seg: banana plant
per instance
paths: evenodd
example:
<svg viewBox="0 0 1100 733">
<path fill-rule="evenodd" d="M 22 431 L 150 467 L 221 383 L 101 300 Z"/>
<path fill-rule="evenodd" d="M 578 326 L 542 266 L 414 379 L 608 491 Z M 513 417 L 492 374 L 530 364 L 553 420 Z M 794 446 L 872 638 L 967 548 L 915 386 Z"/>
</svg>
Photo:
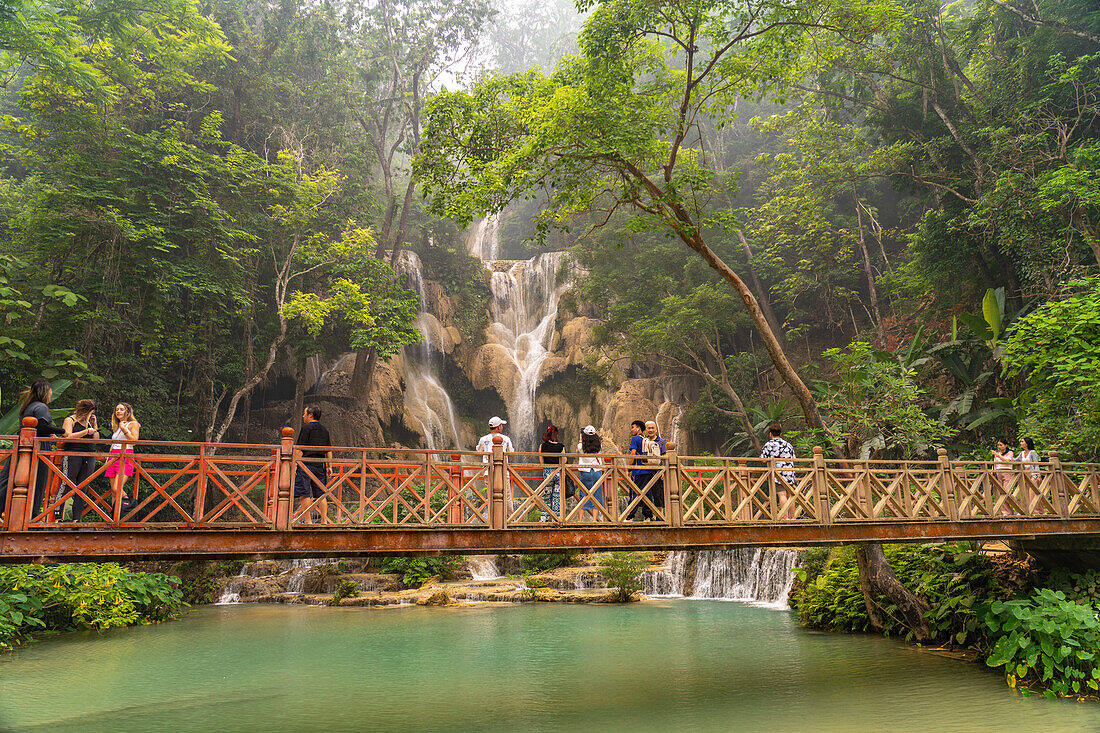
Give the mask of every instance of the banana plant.
<svg viewBox="0 0 1100 733">
<path fill-rule="evenodd" d="M 20 427 L 19 406 L 15 405 L 0 418 L 0 435 L 15 435 Z M 72 380 L 64 379 L 58 379 L 51 382 L 54 399 L 60 396 L 73 384 Z M 50 408 L 51 415 L 55 420 L 62 419 L 71 412 L 71 408 Z M 0 394 L 0 404 L 2 404 L 2 394 Z"/>
<path fill-rule="evenodd" d="M 798 411 L 790 400 L 784 399 L 779 399 L 764 405 L 754 405 L 747 408 L 749 417 L 753 424 L 753 430 L 762 442 L 766 442 L 766 435 L 768 427 L 773 424 L 781 424 L 786 420 L 796 415 Z M 747 447 L 751 447 L 752 443 L 749 435 L 741 431 L 735 433 L 722 445 L 721 450 L 726 455 L 740 454 Z"/>
</svg>

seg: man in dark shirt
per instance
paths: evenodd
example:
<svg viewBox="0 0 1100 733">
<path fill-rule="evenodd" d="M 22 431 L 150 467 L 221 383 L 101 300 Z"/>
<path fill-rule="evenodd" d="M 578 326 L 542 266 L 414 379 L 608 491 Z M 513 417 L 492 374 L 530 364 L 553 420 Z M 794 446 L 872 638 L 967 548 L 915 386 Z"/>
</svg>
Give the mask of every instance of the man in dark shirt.
<svg viewBox="0 0 1100 733">
<path fill-rule="evenodd" d="M 332 458 L 330 434 L 324 425 L 320 423 L 321 411 L 317 405 L 309 405 L 304 408 L 303 417 L 303 424 L 298 433 L 296 444 L 300 448 L 295 451 L 299 462 L 295 478 L 294 497 L 298 499 L 298 514 L 306 510 L 305 523 L 312 523 L 312 510 L 307 508 L 314 499 L 323 524 L 328 523 L 327 498 L 323 490 L 329 476 L 329 464 L 323 461 Z M 315 448 L 310 451 L 307 446 Z"/>
</svg>

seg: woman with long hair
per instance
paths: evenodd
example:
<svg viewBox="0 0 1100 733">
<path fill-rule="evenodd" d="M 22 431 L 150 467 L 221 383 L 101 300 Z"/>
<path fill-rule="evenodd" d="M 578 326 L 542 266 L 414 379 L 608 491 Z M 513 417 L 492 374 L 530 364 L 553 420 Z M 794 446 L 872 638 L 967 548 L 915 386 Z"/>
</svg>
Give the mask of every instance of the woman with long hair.
<svg viewBox="0 0 1100 733">
<path fill-rule="evenodd" d="M 993 476 L 1000 485 L 1003 493 L 1007 493 L 1008 487 L 1012 478 L 1014 456 L 1006 441 L 998 438 L 993 454 Z M 1001 513 L 1006 515 L 1011 514 L 1011 508 L 1006 500 L 1001 507 Z"/>
<path fill-rule="evenodd" d="M 113 494 L 121 499 L 127 498 L 124 489 L 127 479 L 134 474 L 133 460 L 125 458 L 127 453 L 132 453 L 133 449 L 130 445 L 120 442 L 116 442 L 111 445 L 110 452 L 119 456 L 110 458 L 110 463 L 105 472 L 106 477 L 112 481 Z M 130 441 L 139 439 L 141 425 L 135 418 L 132 406 L 128 403 L 120 402 L 116 406 L 112 414 L 112 440 L 119 441 Z"/>
<path fill-rule="evenodd" d="M 581 455 L 578 460 L 580 481 L 591 495 L 591 499 L 587 495 L 583 497 L 580 512 L 580 520 L 598 521 L 599 513 L 598 507 L 603 507 L 603 489 L 602 485 L 593 491 L 602 474 L 602 463 L 598 455 L 602 450 L 602 441 L 593 425 L 588 425 L 582 430 L 581 441 L 576 448 Z"/>
<path fill-rule="evenodd" d="M 544 431 L 539 449 L 540 461 L 543 465 L 543 477 L 545 482 L 549 479 L 542 492 L 543 500 L 556 516 L 560 510 L 560 466 L 562 459 L 560 454 L 564 452 L 564 446 L 559 440 L 559 429 L 551 423 Z M 540 513 L 540 522 L 550 522 L 551 514 L 544 510 Z"/>
<path fill-rule="evenodd" d="M 52 400 L 53 392 L 51 383 L 45 379 L 36 379 L 21 395 L 20 418 L 33 417 L 37 418 L 36 437 L 45 438 L 64 434 L 64 429 L 53 424 L 48 404 Z M 49 473 L 44 465 L 37 466 L 35 484 L 32 496 L 32 516 L 42 510 Z M 54 443 L 45 441 L 38 443 L 39 450 L 52 450 Z"/>
<path fill-rule="evenodd" d="M 73 452 L 67 458 L 66 476 L 74 484 L 78 485 L 87 480 L 94 470 L 96 461 L 94 444 L 79 439 L 99 438 L 97 419 L 95 414 L 96 404 L 92 399 L 80 399 L 77 404 L 73 414 L 65 418 L 63 425 L 65 432 L 66 452 Z M 83 494 L 87 494 L 89 489 L 83 488 L 73 496 L 72 507 L 72 521 L 80 521 L 87 507 Z"/>
<path fill-rule="evenodd" d="M 1029 437 L 1020 437 L 1019 442 L 1019 451 L 1015 459 L 1023 464 L 1023 468 L 1031 480 L 1024 493 L 1026 497 L 1028 514 L 1033 510 L 1034 500 L 1036 496 L 1040 478 L 1039 467 L 1039 457 L 1033 439 Z"/>
</svg>

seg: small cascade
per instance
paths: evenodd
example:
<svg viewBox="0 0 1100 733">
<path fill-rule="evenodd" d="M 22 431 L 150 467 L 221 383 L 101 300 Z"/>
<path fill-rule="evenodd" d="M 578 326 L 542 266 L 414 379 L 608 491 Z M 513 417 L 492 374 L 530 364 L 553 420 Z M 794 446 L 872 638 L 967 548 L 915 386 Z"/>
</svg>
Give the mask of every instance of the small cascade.
<svg viewBox="0 0 1100 733">
<path fill-rule="evenodd" d="M 286 588 L 286 593 L 304 593 L 305 589 L 305 582 L 307 578 L 309 569 L 315 567 L 323 565 L 332 564 L 338 560 L 330 558 L 302 558 L 293 560 L 286 571 L 290 573 Z"/>
<path fill-rule="evenodd" d="M 457 420 L 453 401 L 441 382 L 439 377 L 445 352 L 443 328 L 437 319 L 428 311 L 421 259 L 414 251 L 403 250 L 398 258 L 397 269 L 408 277 L 410 286 L 417 292 L 420 302 L 416 324 L 424 339 L 418 344 L 405 347 L 403 353 L 405 392 L 405 407 L 413 425 L 418 425 L 428 449 L 441 449 L 457 447 L 459 443 Z"/>
<path fill-rule="evenodd" d="M 646 571 L 643 575 L 644 587 L 644 593 L 648 596 L 683 596 L 684 584 L 689 553 L 685 552 L 670 552 L 667 559 L 668 569 Z"/>
<path fill-rule="evenodd" d="M 507 405 L 512 438 L 517 450 L 534 450 L 537 445 L 537 416 L 535 400 L 543 363 L 550 354 L 560 297 L 571 284 L 572 277 L 558 278 L 566 254 L 562 252 L 545 252 L 523 261 L 502 261 L 497 259 L 499 252 L 499 226 L 496 216 L 491 216 L 479 223 L 470 241 L 470 252 L 481 258 L 490 274 L 490 288 L 492 293 L 490 339 L 504 348 L 516 370 L 515 389 Z"/>
<path fill-rule="evenodd" d="M 480 555 L 478 556 L 469 556 L 467 559 L 468 566 L 473 580 L 489 580 L 503 577 L 498 568 L 496 562 L 495 557 L 490 555 Z"/>
<path fill-rule="evenodd" d="M 240 593 L 243 584 L 239 581 L 228 581 L 217 600 L 214 603 L 214 605 L 230 605 L 240 603 L 241 598 Z"/>
<path fill-rule="evenodd" d="M 692 559 L 689 552 L 669 552 L 668 570 L 648 571 L 645 577 L 645 594 L 653 596 L 683 596 L 695 598 L 746 601 L 778 608 L 787 608 L 787 597 L 794 578 L 793 570 L 798 560 L 798 553 L 790 550 L 772 549 L 739 548 L 729 550 L 697 551 Z"/>
</svg>

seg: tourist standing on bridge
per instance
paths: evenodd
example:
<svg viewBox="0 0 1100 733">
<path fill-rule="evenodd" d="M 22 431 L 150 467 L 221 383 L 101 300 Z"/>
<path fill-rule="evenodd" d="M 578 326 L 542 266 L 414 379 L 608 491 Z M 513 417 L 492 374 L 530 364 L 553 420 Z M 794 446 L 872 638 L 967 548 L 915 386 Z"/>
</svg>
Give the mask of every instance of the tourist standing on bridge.
<svg viewBox="0 0 1100 733">
<path fill-rule="evenodd" d="M 1026 502 L 1025 508 L 1029 514 L 1033 506 L 1039 479 L 1039 457 L 1034 447 L 1034 440 L 1029 437 L 1020 437 L 1019 442 L 1019 453 L 1017 453 L 1016 460 L 1022 463 L 1023 470 L 1027 473 L 1031 480 L 1031 485 L 1025 485 L 1023 495 Z"/>
<path fill-rule="evenodd" d="M 43 438 L 64 434 L 64 429 L 53 425 L 48 403 L 52 400 L 53 393 L 52 386 L 48 380 L 38 378 L 21 394 L 20 418 L 33 417 L 37 418 L 36 437 Z M 39 465 L 32 497 L 32 512 L 36 514 L 41 510 L 50 471 Z M 0 487 L 0 512 L 6 504 L 7 475 Z M 43 442 L 38 445 L 39 450 L 51 450 L 53 446 L 52 442 Z M 13 465 L 9 470 L 15 470 Z"/>
<path fill-rule="evenodd" d="M 777 501 L 779 508 L 785 506 L 788 500 L 788 487 L 793 488 L 795 477 L 793 461 L 796 457 L 795 451 L 792 445 L 782 437 L 783 430 L 777 423 L 768 427 L 769 439 L 765 444 L 760 455 L 760 459 L 773 459 L 780 478 L 776 481 Z M 793 507 L 785 516 L 793 519 Z"/>
<path fill-rule="evenodd" d="M 561 455 L 564 451 L 564 446 L 559 440 L 559 430 L 555 425 L 549 424 L 543 434 L 542 441 L 539 448 L 540 462 L 543 466 L 543 481 L 547 482 L 543 489 L 542 495 L 544 501 L 555 515 L 559 516 L 561 476 L 560 466 L 562 461 Z M 545 510 L 540 511 L 540 522 L 550 522 L 551 515 Z"/>
<path fill-rule="evenodd" d="M 63 425 L 65 432 L 65 450 L 75 454 L 67 456 L 66 475 L 69 481 L 78 486 L 89 478 L 93 472 L 96 465 L 95 444 L 80 439 L 96 438 L 100 437 L 95 413 L 96 405 L 92 399 L 80 399 L 73 414 L 65 418 Z M 87 507 L 83 494 L 90 494 L 89 489 L 82 487 L 73 495 L 71 516 L 73 521 L 80 521 Z M 63 515 L 60 507 L 59 516 Z"/>
<path fill-rule="evenodd" d="M 592 497 L 581 497 L 582 501 L 579 512 L 580 521 L 590 520 L 594 522 L 598 521 L 599 515 L 598 507 L 603 507 L 603 489 L 602 485 L 593 491 L 602 474 L 602 462 L 598 455 L 602 452 L 602 441 L 593 425 L 587 425 L 582 431 L 581 441 L 577 447 L 578 452 L 582 454 L 578 460 L 579 476 L 582 484 Z"/>
<path fill-rule="evenodd" d="M 1012 465 L 1015 459 L 1013 452 L 1009 448 L 1008 443 L 1002 439 L 997 439 L 996 446 L 992 453 L 993 457 L 993 473 L 995 478 L 1003 489 L 1007 487 L 1012 477 Z"/>
<path fill-rule="evenodd" d="M 644 422 L 635 419 L 631 424 L 632 436 L 630 446 L 630 454 L 638 457 L 634 459 L 631 475 L 638 492 L 643 498 L 634 516 L 646 520 L 656 519 L 654 509 L 664 508 L 664 490 L 663 479 L 658 473 L 661 462 L 659 457 L 664 453 L 663 442 L 658 436 L 656 423 L 652 421 Z"/>
<path fill-rule="evenodd" d="M 630 425 L 631 437 L 629 445 L 629 455 L 637 456 L 632 463 L 632 467 L 639 467 L 643 464 L 642 453 L 645 425 L 642 420 L 633 420 Z M 633 488 L 628 491 L 628 505 L 633 502 L 639 493 L 644 493 L 644 484 L 643 480 L 645 472 L 637 468 L 631 468 L 630 474 L 631 481 L 638 489 L 637 493 Z M 643 501 L 640 507 L 636 509 L 631 518 L 636 518 L 648 509 Z"/>
<path fill-rule="evenodd" d="M 133 453 L 133 445 L 121 442 L 114 442 L 110 448 L 110 453 L 119 455 L 111 458 L 104 475 L 111 480 L 113 496 L 119 497 L 119 502 L 128 498 L 124 490 L 127 479 L 134 474 L 134 460 L 125 458 L 127 453 Z M 141 424 L 136 420 L 132 406 L 128 403 L 119 402 L 112 413 L 112 441 L 135 441 L 139 439 Z"/>
<path fill-rule="evenodd" d="M 325 459 L 331 461 L 332 457 L 330 433 L 320 421 L 322 412 L 318 405 L 309 405 L 304 408 L 302 418 L 303 423 L 296 439 L 296 456 L 299 462 L 295 477 L 294 495 L 298 500 L 297 514 L 305 512 L 304 523 L 312 523 L 312 505 L 315 501 L 321 523 L 329 523 L 325 486 L 328 484 L 331 468 Z"/>
<path fill-rule="evenodd" d="M 497 416 L 493 416 L 488 420 L 489 432 L 480 438 L 476 447 L 477 451 L 485 454 L 482 462 L 488 464 L 493 450 L 493 436 L 500 435 L 502 439 L 502 447 L 505 452 L 513 452 L 514 448 L 509 437 L 503 433 L 503 426 L 508 422 Z M 506 492 L 509 496 L 509 504 L 512 512 L 515 512 L 516 504 L 510 488 L 512 482 L 505 480 L 509 488 Z M 487 487 L 487 496 L 491 491 L 491 487 Z M 486 473 L 486 480 L 489 474 Z"/>
</svg>

